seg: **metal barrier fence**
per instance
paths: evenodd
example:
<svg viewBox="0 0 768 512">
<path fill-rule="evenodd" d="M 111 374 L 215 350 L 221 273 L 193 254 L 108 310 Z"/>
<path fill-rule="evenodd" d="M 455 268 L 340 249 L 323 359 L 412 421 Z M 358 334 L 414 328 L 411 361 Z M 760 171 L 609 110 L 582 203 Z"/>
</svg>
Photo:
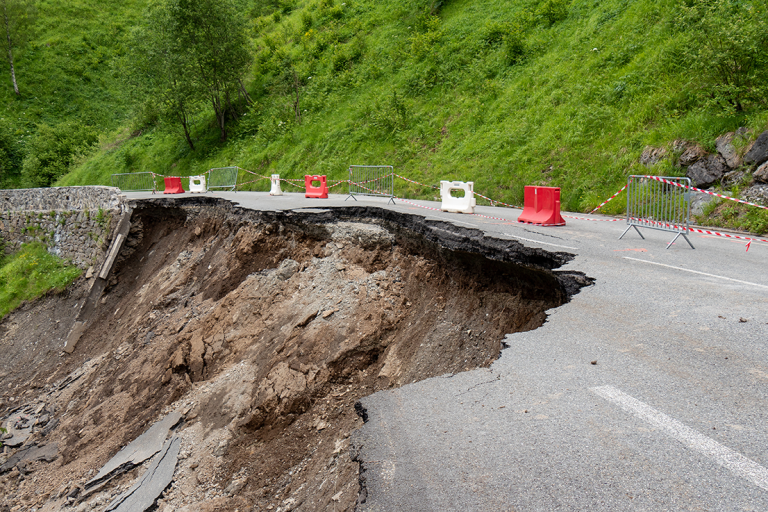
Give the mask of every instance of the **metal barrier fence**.
<svg viewBox="0 0 768 512">
<path fill-rule="evenodd" d="M 118 188 L 123 191 L 150 191 L 154 194 L 157 189 L 153 173 L 149 172 L 140 172 L 136 173 L 131 173 L 111 174 L 111 180 L 112 186 Z"/>
<path fill-rule="evenodd" d="M 395 205 L 394 198 L 394 177 L 393 166 L 371 166 L 351 165 L 349 168 L 349 196 L 356 200 L 355 195 L 380 196 L 389 197 L 389 202 Z"/>
<path fill-rule="evenodd" d="M 687 236 L 689 231 L 690 205 L 690 195 L 686 191 L 691 184 L 690 178 L 672 177 L 650 177 L 638 175 L 633 175 L 628 177 L 627 194 L 627 228 L 619 239 L 623 237 L 633 227 L 643 239 L 638 227 L 648 228 L 677 233 L 667 247 L 668 249 L 681 235 L 693 250 L 694 248 Z"/>
<path fill-rule="evenodd" d="M 238 172 L 239 168 L 235 166 L 236 167 L 213 168 L 208 171 L 207 190 L 215 189 L 224 189 L 234 191 L 237 185 Z"/>
</svg>

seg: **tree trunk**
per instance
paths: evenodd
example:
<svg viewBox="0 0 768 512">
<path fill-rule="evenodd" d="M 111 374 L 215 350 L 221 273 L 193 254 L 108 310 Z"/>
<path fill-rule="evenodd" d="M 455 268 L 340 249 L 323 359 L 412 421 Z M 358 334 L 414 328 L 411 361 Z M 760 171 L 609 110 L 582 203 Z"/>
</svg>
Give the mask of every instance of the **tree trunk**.
<svg viewBox="0 0 768 512">
<path fill-rule="evenodd" d="M 242 94 L 245 99 L 246 105 L 248 105 L 252 104 L 252 100 L 244 85 L 242 80 L 238 79 L 240 93 Z"/>
<path fill-rule="evenodd" d="M 9 59 L 12 80 L 14 91 L 16 95 L 20 95 L 15 75 L 15 71 L 13 59 L 12 48 L 12 43 L 6 2 L 4 0 L 3 5 L 3 10 L 7 39 Z"/>
<path fill-rule="evenodd" d="M 182 125 L 185 138 L 191 150 L 195 152 L 195 148 L 190 134 L 189 127 L 188 118 L 187 120 L 186 112 L 182 110 L 179 115 L 180 121 Z"/>
<path fill-rule="evenodd" d="M 221 136 L 220 139 L 223 143 L 227 138 L 226 123 L 226 112 L 221 100 L 217 93 L 213 93 L 211 99 L 217 121 L 220 129 Z"/>
</svg>

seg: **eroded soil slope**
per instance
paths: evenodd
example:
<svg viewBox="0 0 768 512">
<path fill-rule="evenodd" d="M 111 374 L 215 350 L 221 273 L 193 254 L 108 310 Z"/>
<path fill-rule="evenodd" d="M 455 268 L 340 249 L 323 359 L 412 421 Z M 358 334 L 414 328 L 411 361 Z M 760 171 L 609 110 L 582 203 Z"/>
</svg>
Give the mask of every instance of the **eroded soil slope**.
<svg viewBox="0 0 768 512">
<path fill-rule="evenodd" d="M 0 419 L 35 422 L 32 436 L 0 457 L 0 466 L 20 449 L 35 445 L 46 456 L 22 462 L 0 476 L 0 510 L 102 510 L 144 470 L 141 465 L 94 492 L 82 487 L 117 451 L 170 411 L 180 412 L 185 419 L 176 429 L 182 448 L 173 481 L 156 504 L 161 511 L 354 510 L 359 491 L 358 464 L 349 456 L 348 434 L 362 423 L 365 411 L 354 408 L 358 399 L 374 391 L 434 376 L 488 365 L 498 356 L 504 334 L 538 327 L 545 319 L 545 311 L 568 300 L 568 294 L 589 281 L 577 275 L 557 276 L 548 270 L 562 263 L 566 255 L 526 249 L 511 241 L 487 245 L 509 262 L 491 260 L 460 248 L 465 235 L 363 214 L 342 219 L 324 214 L 253 213 L 219 205 L 193 204 L 165 208 L 161 202 L 146 202 L 135 208 L 130 235 L 107 289 L 73 355 L 59 354 L 79 301 L 83 300 L 86 282 L 62 295 L 25 305 L 0 324 L 0 346 L 11 363 L 1 366 Z M 448 234 L 452 243 L 435 243 Z"/>
</svg>

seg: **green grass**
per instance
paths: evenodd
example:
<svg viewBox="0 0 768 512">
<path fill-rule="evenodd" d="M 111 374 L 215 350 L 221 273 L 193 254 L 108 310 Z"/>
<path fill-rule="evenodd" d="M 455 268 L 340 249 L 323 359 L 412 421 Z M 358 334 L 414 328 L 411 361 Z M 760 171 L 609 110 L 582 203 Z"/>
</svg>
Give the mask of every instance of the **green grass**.
<svg viewBox="0 0 768 512">
<path fill-rule="evenodd" d="M 768 211 L 729 201 L 724 201 L 720 203 L 713 203 L 707 208 L 705 208 L 704 214 L 696 218 L 696 222 L 705 226 L 719 227 L 759 234 L 768 233 Z"/>
<path fill-rule="evenodd" d="M 748 103 L 738 112 L 713 104 L 702 85 L 707 81 L 693 64 L 694 30 L 684 25 L 683 3 L 672 0 L 571 0 L 455 0 L 444 2 L 435 17 L 425 14 L 434 1 L 285 0 L 262 3 L 244 1 L 243 15 L 249 19 L 255 60 L 246 82 L 254 103 L 231 127 L 229 140 L 220 143 L 212 112 L 204 111 L 192 122 L 196 151 L 190 151 L 177 127 L 159 124 L 130 105 L 130 92 L 120 88 L 119 58 L 124 52 L 124 34 L 141 16 L 142 1 L 114 4 L 103 14 L 85 15 L 98 5 L 88 0 L 77 0 L 78 9 L 62 10 L 63 29 L 51 21 L 32 45 L 40 55 L 51 59 L 48 65 L 27 54 L 28 62 L 40 74 L 39 103 L 28 103 L 27 115 L 47 122 L 69 115 L 98 127 L 101 141 L 95 150 L 76 159 L 71 171 L 57 185 L 110 184 L 110 174 L 143 171 L 177 175 L 197 175 L 209 168 L 236 165 L 267 176 L 274 172 L 293 179 L 311 173 L 344 180 L 349 164 L 393 165 L 399 174 L 432 185 L 442 179 L 475 181 L 475 191 L 507 203 L 522 204 L 524 185 L 560 186 L 564 210 L 588 211 L 619 189 L 630 173 L 682 174 L 668 161 L 651 170 L 639 165 L 639 157 L 646 145 L 665 146 L 677 139 L 695 140 L 711 150 L 718 135 L 745 125 L 755 136 L 768 126 L 768 95 Z M 300 122 L 291 107 L 292 92 L 283 78 L 293 70 L 300 79 Z M 434 191 L 397 181 L 396 194 L 431 199 Z M 71 102 L 49 97 L 59 86 L 73 93 Z M 624 202 L 618 199 L 609 204 L 608 212 L 621 212 Z M 245 188 L 269 190 L 267 180 Z M 51 79 L 41 75 L 46 66 L 56 71 Z M 747 22 L 763 23 L 758 15 Z"/>
<path fill-rule="evenodd" d="M 41 243 L 23 244 L 18 252 L 0 259 L 0 319 L 17 307 L 22 301 L 35 299 L 51 291 L 62 291 L 82 274 L 79 268 L 69 265 L 56 256 L 50 254 Z"/>
</svg>

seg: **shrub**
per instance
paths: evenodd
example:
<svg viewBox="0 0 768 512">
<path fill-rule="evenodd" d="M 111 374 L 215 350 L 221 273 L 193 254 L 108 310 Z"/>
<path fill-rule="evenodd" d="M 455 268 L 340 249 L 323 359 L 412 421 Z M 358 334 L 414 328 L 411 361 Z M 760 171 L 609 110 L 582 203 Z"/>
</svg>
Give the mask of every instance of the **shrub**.
<svg viewBox="0 0 768 512">
<path fill-rule="evenodd" d="M 768 92 L 768 54 L 765 50 L 768 45 L 768 25 L 764 21 L 767 5 L 763 2 L 744 2 L 733 0 L 689 0 L 688 4 L 680 7 L 678 19 L 680 25 L 690 37 L 688 46 L 683 50 L 683 57 L 690 62 L 692 72 L 698 76 L 698 88 L 705 103 L 732 111 L 740 112 L 746 109 L 747 104 L 765 103 Z"/>
<path fill-rule="evenodd" d="M 528 48 L 526 42 L 526 35 L 523 29 L 518 25 L 513 25 L 505 35 L 504 40 L 504 52 L 508 64 L 512 65 L 517 64 L 523 61 L 528 51 Z"/>
<path fill-rule="evenodd" d="M 485 24 L 481 34 L 481 39 L 486 45 L 494 46 L 502 43 L 511 31 L 512 30 L 511 23 L 494 21 L 490 21 Z"/>
<path fill-rule="evenodd" d="M 23 178 L 28 185 L 39 187 L 48 187 L 59 178 L 67 173 L 76 155 L 88 152 L 98 142 L 98 137 L 95 131 L 91 128 L 78 123 L 71 123 L 67 122 L 54 126 L 44 124 L 38 125 L 36 133 L 30 139 L 27 146 L 28 153 L 23 162 L 22 170 Z"/>
<path fill-rule="evenodd" d="M 303 33 L 308 32 L 312 28 L 313 22 L 313 16 L 308 12 L 306 11 L 302 13 L 301 20 L 301 28 Z"/>
<path fill-rule="evenodd" d="M 565 0 L 545 0 L 538 4 L 536 11 L 537 16 L 547 25 L 551 26 L 567 17 L 568 11 L 568 2 Z"/>
<path fill-rule="evenodd" d="M 0 188 L 6 188 L 12 186 L 18 179 L 21 173 L 22 162 L 24 153 L 22 144 L 12 133 L 9 127 L 3 123 L 0 123 Z"/>
</svg>

